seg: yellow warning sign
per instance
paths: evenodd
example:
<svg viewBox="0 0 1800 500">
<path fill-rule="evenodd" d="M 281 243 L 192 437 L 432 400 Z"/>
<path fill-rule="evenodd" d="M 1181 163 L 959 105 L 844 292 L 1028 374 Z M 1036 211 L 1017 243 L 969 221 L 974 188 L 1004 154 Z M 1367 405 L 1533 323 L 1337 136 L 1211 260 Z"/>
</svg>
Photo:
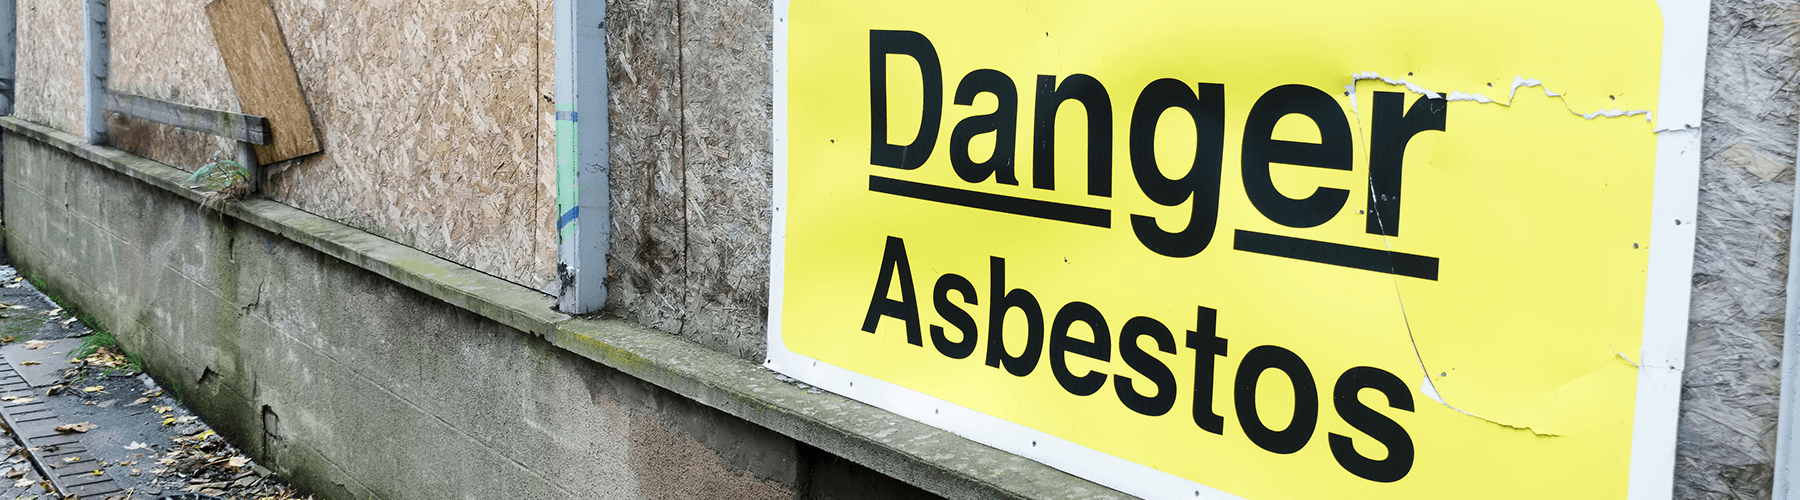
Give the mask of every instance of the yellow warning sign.
<svg viewBox="0 0 1800 500">
<path fill-rule="evenodd" d="M 1655 214 L 1692 214 L 1691 181 L 1692 155 L 1658 152 L 1692 133 L 1671 102 L 1699 101 L 1684 85 L 1665 96 L 1671 69 L 1698 72 L 1699 61 L 1670 56 L 1672 18 L 1656 2 L 1445 5 L 1441 3 L 978 1 L 794 1 L 777 7 L 777 223 L 769 366 L 815 384 L 1138 495 L 1267 498 L 1526 497 L 1615 498 L 1668 481 L 1661 450 L 1672 450 L 1673 435 L 1649 432 L 1672 420 L 1680 359 L 1644 358 L 1670 349 L 1651 308 L 1684 301 L 1692 231 Z"/>
</svg>

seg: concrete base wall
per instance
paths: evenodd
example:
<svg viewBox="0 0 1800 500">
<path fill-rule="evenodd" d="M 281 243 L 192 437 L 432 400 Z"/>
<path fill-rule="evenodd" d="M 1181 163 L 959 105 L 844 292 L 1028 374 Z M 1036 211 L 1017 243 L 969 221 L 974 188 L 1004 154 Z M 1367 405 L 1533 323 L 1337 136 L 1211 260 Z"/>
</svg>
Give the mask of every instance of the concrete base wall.
<svg viewBox="0 0 1800 500">
<path fill-rule="evenodd" d="M 904 498 L 929 496 L 924 491 L 602 364 L 249 223 L 205 208 L 180 195 L 28 137 L 7 133 L 4 140 L 5 247 L 19 269 L 46 282 L 47 292 L 81 306 L 147 362 L 147 370 L 188 402 L 216 429 L 254 458 L 325 498 Z"/>
</svg>

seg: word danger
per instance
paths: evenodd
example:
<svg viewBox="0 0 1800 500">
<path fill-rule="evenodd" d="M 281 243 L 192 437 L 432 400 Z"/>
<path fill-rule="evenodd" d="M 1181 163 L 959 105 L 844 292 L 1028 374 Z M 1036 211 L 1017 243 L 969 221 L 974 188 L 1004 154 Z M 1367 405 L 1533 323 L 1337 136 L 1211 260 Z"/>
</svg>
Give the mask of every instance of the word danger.
<svg viewBox="0 0 1800 500">
<path fill-rule="evenodd" d="M 1062 305 L 1051 316 L 1030 290 L 1007 287 L 1006 259 L 991 256 L 986 301 L 986 340 L 977 318 L 983 311 L 963 308 L 983 304 L 982 294 L 972 280 L 950 272 L 937 278 L 930 290 L 934 311 L 950 326 L 928 325 L 931 347 L 950 359 L 974 358 L 1018 378 L 1043 373 L 1042 363 L 1065 392 L 1078 398 L 1096 395 L 1111 381 L 1118 402 L 1133 412 L 1156 418 L 1170 413 L 1182 386 L 1173 368 L 1144 348 L 1145 340 L 1162 354 L 1177 355 L 1178 343 L 1174 332 L 1162 320 L 1138 315 L 1119 324 L 1088 303 L 1077 301 Z M 1231 398 L 1239 426 L 1252 443 L 1273 454 L 1293 454 L 1307 445 L 1315 433 L 1320 411 L 1319 391 L 1311 370 L 1297 354 L 1280 346 L 1262 345 L 1243 351 L 1233 379 Z M 1339 466 L 1354 475 L 1375 482 L 1394 482 L 1408 475 L 1416 453 L 1410 436 L 1397 422 L 1364 404 L 1357 396 L 1366 388 L 1384 395 L 1390 408 L 1411 412 L 1415 408 L 1408 386 L 1393 374 L 1378 368 L 1361 366 L 1344 371 L 1333 384 L 1331 402 L 1339 418 L 1388 450 L 1385 457 L 1377 460 L 1359 453 L 1353 442 L 1364 438 L 1328 433 L 1328 447 Z M 883 318 L 903 322 L 908 344 L 924 347 L 926 337 L 911 264 L 902 238 L 887 237 L 873 294 L 860 330 L 874 334 Z M 1226 433 L 1224 417 L 1215 412 L 1214 384 L 1216 372 L 1230 355 L 1229 342 L 1216 331 L 1217 310 L 1198 306 L 1193 329 L 1186 331 L 1180 346 L 1196 352 L 1192 375 L 1192 422 L 1201 429 L 1220 436 Z M 1258 413 L 1258 384 L 1267 370 L 1281 371 L 1292 384 L 1293 413 L 1285 429 L 1270 429 Z M 1074 372 L 1067 363 L 1072 355 L 1109 363 L 1116 353 L 1131 373 Z M 1003 333 L 1009 311 L 1023 312 L 1026 324 L 1024 342 L 1011 345 Z M 1091 333 L 1092 341 L 1070 335 L 1077 322 Z"/>
<path fill-rule="evenodd" d="M 1219 221 L 1226 125 L 1225 85 L 1216 82 L 1191 84 L 1175 78 L 1160 78 L 1145 85 L 1132 103 L 1123 143 L 1133 179 L 1142 195 L 1163 207 L 1190 206 L 1190 213 L 1172 218 L 1186 227 L 1172 231 L 1150 215 L 1130 214 L 1131 232 L 1145 249 L 1167 257 L 1182 258 L 1198 255 L 1212 243 Z M 1353 170 L 1354 135 L 1343 109 L 1331 94 L 1308 85 L 1290 84 L 1269 89 L 1256 100 L 1244 118 L 1240 165 L 1244 194 L 1262 217 L 1289 228 L 1316 228 L 1344 212 L 1351 190 L 1319 185 L 1306 197 L 1292 198 L 1277 189 L 1271 172 L 1276 164 L 1344 171 Z M 902 170 L 920 169 L 934 154 L 945 114 L 944 72 L 935 45 L 923 34 L 911 31 L 869 31 L 870 165 Z M 1114 98 L 1100 79 L 1078 74 L 1036 76 L 1030 143 L 1030 181 L 1034 189 L 1056 190 L 1057 114 L 1077 104 L 1086 114 L 1086 195 L 1100 199 L 1114 197 Z M 979 95 L 990 94 L 998 103 L 994 112 L 964 118 L 949 129 L 948 164 L 968 186 L 989 182 L 1017 186 L 1020 182 L 1015 167 L 1021 100 L 1015 80 L 995 69 L 974 69 L 961 78 L 952 93 L 953 105 L 972 106 Z M 1446 130 L 1447 102 L 1423 97 L 1407 108 L 1404 93 L 1375 91 L 1371 111 L 1367 184 L 1366 233 L 1394 237 L 1400 234 L 1402 164 L 1407 145 L 1418 133 Z M 1437 280 L 1437 258 L 1240 230 L 1233 233 L 1236 250 L 1432 280 Z M 1045 201 L 871 175 L 870 191 L 979 209 L 1110 229 L 1110 209 Z M 906 57 L 917 63 L 921 73 L 920 123 L 910 142 L 898 143 L 889 131 L 889 63 Z M 1194 148 L 1193 160 L 1180 178 L 1170 178 L 1158 164 L 1156 131 L 1164 115 L 1172 110 L 1188 116 L 1196 132 L 1195 143 L 1172 146 Z M 1318 131 L 1317 143 L 1275 139 L 1277 124 L 1288 115 L 1304 115 Z M 993 151 L 979 162 L 971 148 L 976 137 L 993 133 Z"/>
</svg>

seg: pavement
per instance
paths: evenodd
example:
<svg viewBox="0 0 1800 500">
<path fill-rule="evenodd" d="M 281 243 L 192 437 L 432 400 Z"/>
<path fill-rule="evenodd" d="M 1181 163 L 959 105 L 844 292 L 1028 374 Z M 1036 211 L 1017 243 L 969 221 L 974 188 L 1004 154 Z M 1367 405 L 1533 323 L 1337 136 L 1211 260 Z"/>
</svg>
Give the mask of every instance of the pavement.
<svg viewBox="0 0 1800 500">
<path fill-rule="evenodd" d="M 225 499 L 280 500 L 309 498 L 245 456 L 148 376 L 139 372 L 128 353 L 110 342 L 110 334 L 89 327 L 71 311 L 38 291 L 11 266 L 0 264 L 0 419 L 5 436 L 0 441 L 0 500 L 135 499 Z"/>
</svg>

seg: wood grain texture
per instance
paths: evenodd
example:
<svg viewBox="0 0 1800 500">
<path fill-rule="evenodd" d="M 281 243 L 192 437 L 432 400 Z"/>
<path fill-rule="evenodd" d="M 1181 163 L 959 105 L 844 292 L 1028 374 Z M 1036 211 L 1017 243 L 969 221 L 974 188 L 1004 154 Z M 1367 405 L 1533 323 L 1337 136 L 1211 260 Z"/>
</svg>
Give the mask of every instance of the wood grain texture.
<svg viewBox="0 0 1800 500">
<path fill-rule="evenodd" d="M 547 27 L 534 32 L 535 57 L 533 64 L 537 79 L 532 105 L 535 110 L 535 131 L 532 136 L 534 142 L 531 157 L 535 159 L 535 185 L 533 191 L 532 218 L 521 223 L 530 224 L 533 244 L 529 261 L 529 269 L 549 271 L 557 268 L 559 239 L 557 232 L 558 208 L 556 200 L 557 180 L 555 144 L 555 34 L 553 28 L 555 0 L 535 0 L 534 21 L 537 25 Z"/>
<path fill-rule="evenodd" d="M 82 89 L 83 45 L 82 0 L 16 0 L 17 22 L 15 116 L 65 131 L 76 132 L 86 129 L 82 116 L 84 94 Z"/>
<path fill-rule="evenodd" d="M 264 195 L 538 290 L 552 282 L 555 268 L 554 129 L 548 103 L 555 72 L 551 0 L 453 0 L 338 2 L 322 0 L 271 0 L 323 152 L 269 165 Z M 114 0 L 114 88 L 159 99 L 225 110 L 241 109 L 205 12 L 206 0 Z M 193 132 L 112 115 L 114 145 L 188 170 L 204 163 L 214 149 L 229 151 L 235 145 Z"/>
<path fill-rule="evenodd" d="M 541 184 L 554 181 L 554 154 L 540 151 L 540 144 L 554 144 L 539 122 L 540 88 L 550 88 L 553 50 L 540 47 L 537 40 L 552 33 L 551 18 L 537 16 L 537 0 L 451 0 L 340 2 L 317 0 L 275 0 L 275 12 L 288 38 L 302 89 L 318 119 L 323 154 L 305 157 L 272 167 L 279 170 L 264 187 L 272 198 L 538 290 L 554 280 L 554 245 L 543 259 L 543 242 L 553 242 L 554 190 Z"/>
<path fill-rule="evenodd" d="M 681 129 L 682 85 L 679 0 L 615 0 L 607 6 L 608 67 L 611 98 L 611 121 L 612 247 L 609 258 L 608 307 L 624 316 L 665 331 L 680 333 L 687 313 L 685 275 L 687 238 L 684 158 Z"/>
<path fill-rule="evenodd" d="M 769 0 L 682 0 L 682 65 L 687 232 L 684 335 L 747 360 L 762 361 L 766 343 L 772 179 L 772 9 Z"/>
<path fill-rule="evenodd" d="M 205 14 L 206 0 L 109 0 L 111 41 L 108 86 L 112 90 L 217 110 L 242 111 Z M 237 145 L 231 140 L 122 116 L 108 116 L 110 145 L 176 167 L 191 170 L 209 161 L 214 150 L 229 154 Z"/>
<path fill-rule="evenodd" d="M 256 147 L 258 162 L 265 165 L 319 152 L 320 148 L 284 37 L 268 0 L 215 0 L 205 7 L 217 45 L 245 113 L 267 117 L 276 132 L 273 143 Z"/>
</svg>

